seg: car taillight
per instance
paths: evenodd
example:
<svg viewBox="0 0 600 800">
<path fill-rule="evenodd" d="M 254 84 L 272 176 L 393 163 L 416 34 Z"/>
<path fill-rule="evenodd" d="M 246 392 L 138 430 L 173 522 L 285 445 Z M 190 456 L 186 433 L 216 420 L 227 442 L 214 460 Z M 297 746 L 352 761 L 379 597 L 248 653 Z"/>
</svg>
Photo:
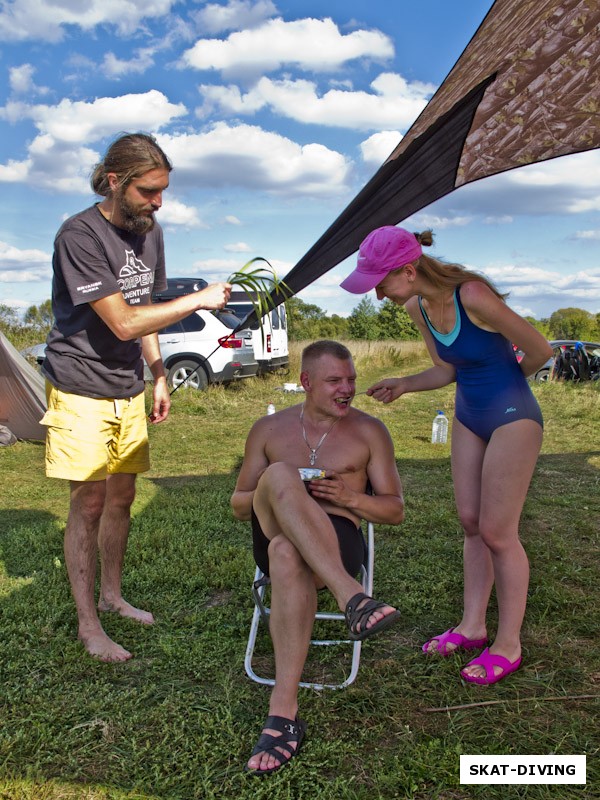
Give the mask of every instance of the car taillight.
<svg viewBox="0 0 600 800">
<path fill-rule="evenodd" d="M 266 341 L 266 345 L 267 353 L 271 353 L 272 351 L 272 338 L 271 334 L 267 334 Z"/>
<path fill-rule="evenodd" d="M 243 341 L 241 338 L 223 337 L 218 340 L 221 347 L 228 349 L 241 349 L 243 346 Z"/>
</svg>

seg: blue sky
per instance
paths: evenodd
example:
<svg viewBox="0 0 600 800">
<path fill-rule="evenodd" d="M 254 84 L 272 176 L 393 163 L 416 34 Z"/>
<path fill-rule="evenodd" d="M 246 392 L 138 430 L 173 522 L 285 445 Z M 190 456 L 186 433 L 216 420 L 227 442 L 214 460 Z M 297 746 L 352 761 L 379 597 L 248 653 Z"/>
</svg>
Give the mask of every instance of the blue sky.
<svg viewBox="0 0 600 800">
<path fill-rule="evenodd" d="M 236 0 L 213 2 L 166 0 L 5 0 L 0 6 L 0 302 L 22 309 L 50 298 L 52 239 L 64 219 L 95 202 L 87 178 L 112 138 L 122 131 L 153 131 L 175 166 L 159 219 L 165 231 L 168 274 L 222 279 L 255 255 L 267 258 L 282 276 L 301 258 L 371 177 L 405 133 L 454 64 L 492 4 L 489 0 L 316 1 Z M 412 231 L 433 227 L 437 245 L 431 253 L 485 272 L 511 295 L 509 302 L 518 312 L 543 318 L 559 308 L 572 306 L 600 312 L 600 150 L 519 169 L 462 188 L 404 222 Z M 332 313 L 347 315 L 359 300 L 337 288 L 354 265 L 352 257 L 303 291 L 299 297 Z"/>
</svg>

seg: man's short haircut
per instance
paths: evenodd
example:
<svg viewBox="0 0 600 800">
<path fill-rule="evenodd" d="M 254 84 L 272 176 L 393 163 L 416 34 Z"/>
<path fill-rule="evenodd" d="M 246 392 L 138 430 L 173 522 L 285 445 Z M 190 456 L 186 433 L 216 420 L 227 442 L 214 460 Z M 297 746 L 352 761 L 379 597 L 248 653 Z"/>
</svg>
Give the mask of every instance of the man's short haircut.
<svg viewBox="0 0 600 800">
<path fill-rule="evenodd" d="M 153 136 L 142 133 L 122 134 L 110 145 L 102 161 L 95 166 L 91 178 L 91 185 L 94 192 L 101 196 L 107 197 L 111 192 L 107 175 L 112 172 L 118 176 L 120 189 L 124 191 L 133 179 L 138 178 L 153 169 L 165 169 L 170 172 L 172 168 L 172 164 Z"/>
<path fill-rule="evenodd" d="M 305 371 L 316 361 L 324 355 L 329 355 L 343 361 L 352 360 L 352 355 L 349 349 L 341 343 L 331 340 L 320 340 L 310 344 L 302 350 L 301 370 Z"/>
</svg>

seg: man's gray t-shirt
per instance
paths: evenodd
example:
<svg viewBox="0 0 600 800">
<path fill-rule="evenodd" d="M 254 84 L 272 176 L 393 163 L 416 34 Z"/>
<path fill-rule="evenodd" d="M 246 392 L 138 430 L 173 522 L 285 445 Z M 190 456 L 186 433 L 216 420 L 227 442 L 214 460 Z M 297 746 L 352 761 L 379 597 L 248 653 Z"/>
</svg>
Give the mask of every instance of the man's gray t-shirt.
<svg viewBox="0 0 600 800">
<path fill-rule="evenodd" d="M 95 398 L 123 398 L 135 396 L 144 390 L 141 344 L 139 339 L 124 342 L 118 339 L 91 307 L 90 302 L 121 292 L 128 305 L 145 305 L 150 303 L 152 292 L 166 288 L 164 249 L 162 230 L 157 223 L 149 233 L 142 235 L 130 233 L 111 224 L 96 205 L 66 220 L 58 232 L 54 246 L 52 306 L 56 323 L 49 334 L 42 371 L 51 383 L 63 391 Z"/>
</svg>

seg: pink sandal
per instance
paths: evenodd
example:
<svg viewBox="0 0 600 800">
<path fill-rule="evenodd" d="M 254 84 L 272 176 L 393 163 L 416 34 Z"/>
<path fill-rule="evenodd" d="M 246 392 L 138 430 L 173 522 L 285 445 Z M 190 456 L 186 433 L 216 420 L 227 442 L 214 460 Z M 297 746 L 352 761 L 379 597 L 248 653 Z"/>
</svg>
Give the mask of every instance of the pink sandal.
<svg viewBox="0 0 600 800">
<path fill-rule="evenodd" d="M 458 633 L 454 633 L 454 628 L 452 628 L 438 636 L 433 637 L 423 645 L 422 650 L 426 654 L 431 655 L 438 654 L 445 657 L 452 655 L 458 649 L 471 650 L 483 647 L 487 644 L 487 637 L 480 639 L 470 639 Z M 437 641 L 437 645 L 432 653 L 428 649 L 432 641 Z M 454 649 L 447 650 L 447 644 L 455 645 Z"/>
<path fill-rule="evenodd" d="M 486 671 L 486 676 L 472 676 L 464 673 L 464 668 L 461 672 L 461 676 L 465 681 L 481 685 L 490 685 L 495 683 L 507 676 L 518 669 L 522 661 L 522 656 L 512 662 L 500 655 L 490 653 L 489 648 L 485 648 L 485 650 L 477 657 L 468 663 L 465 668 L 472 666 L 482 666 Z M 494 671 L 495 666 L 501 668 L 502 672 L 496 675 Z"/>
</svg>

